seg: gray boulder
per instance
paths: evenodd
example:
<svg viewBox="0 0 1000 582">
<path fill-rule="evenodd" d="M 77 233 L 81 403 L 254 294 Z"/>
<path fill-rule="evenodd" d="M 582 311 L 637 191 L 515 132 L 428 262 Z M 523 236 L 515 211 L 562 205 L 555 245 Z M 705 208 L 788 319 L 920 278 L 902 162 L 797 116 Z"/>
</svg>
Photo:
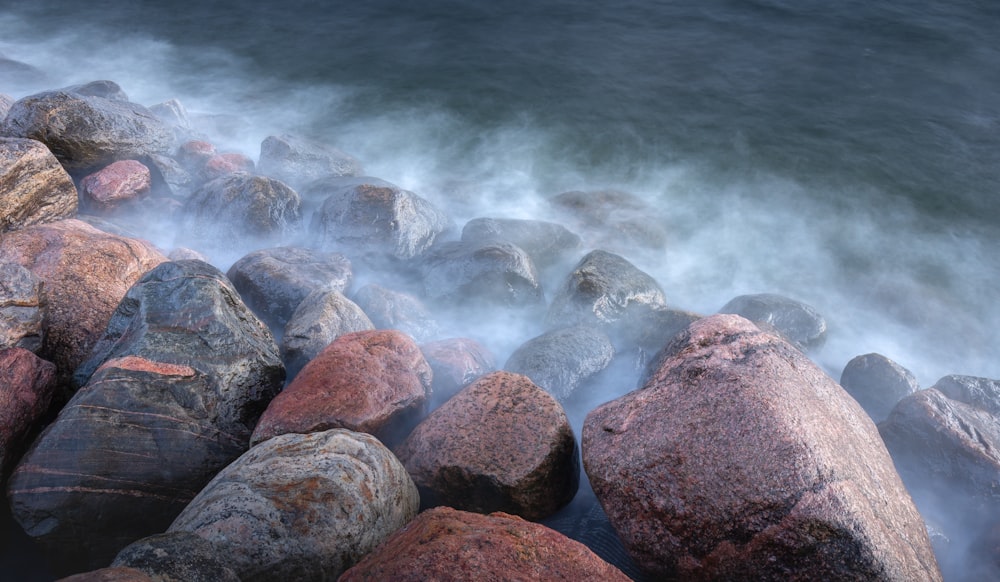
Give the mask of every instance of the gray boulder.
<svg viewBox="0 0 1000 582">
<path fill-rule="evenodd" d="M 285 327 L 280 346 L 282 358 L 286 367 L 288 378 L 293 379 L 301 369 L 337 338 L 345 334 L 359 331 L 374 330 L 375 326 L 361 308 L 336 289 L 330 288 L 321 288 L 313 291 L 301 301 Z"/>
<path fill-rule="evenodd" d="M 491 218 L 477 218 L 467 222 L 462 231 L 461 240 L 466 243 L 482 246 L 487 243 L 506 242 L 511 243 L 524 250 L 539 268 L 550 266 L 581 247 L 581 238 L 561 224 L 538 220 Z"/>
<path fill-rule="evenodd" d="M 585 381 L 607 367 L 615 356 L 615 350 L 608 335 L 592 326 L 576 326 L 548 332 L 525 342 L 510 356 L 504 367 L 507 371 L 525 375 L 560 401 L 565 400 Z"/>
<path fill-rule="evenodd" d="M 431 311 L 416 297 L 410 294 L 386 288 L 376 284 L 368 284 L 357 290 L 353 296 L 353 300 L 368 316 L 377 329 L 397 329 L 410 335 L 420 342 L 430 341 L 438 338 L 439 326 Z"/>
<path fill-rule="evenodd" d="M 363 174 L 362 165 L 357 159 L 336 148 L 323 143 L 298 136 L 284 134 L 277 136 L 272 135 L 265 138 L 261 144 L 258 166 L 259 171 L 263 174 L 271 176 L 298 188 L 302 187 L 318 179 L 329 177 L 358 176 Z"/>
<path fill-rule="evenodd" d="M 508 242 L 489 242 L 481 244 L 473 244 L 458 242 L 447 242 L 436 246 L 425 254 L 421 262 L 424 294 L 428 299 L 451 306 L 493 304 L 515 307 L 534 306 L 542 302 L 543 296 L 536 268 L 530 257 L 522 249 Z"/>
<path fill-rule="evenodd" d="M 111 567 L 127 567 L 142 571 L 158 582 L 240 582 L 239 578 L 229 565 L 227 557 L 217 551 L 213 544 L 201 537 L 189 532 L 176 531 L 167 533 L 156 534 L 137 541 L 122 549 L 111 563 Z"/>
<path fill-rule="evenodd" d="M 862 406 L 875 422 L 880 422 L 886 418 L 899 400 L 920 389 L 918 381 L 913 374 L 892 360 L 880 354 L 872 353 L 858 356 L 849 361 L 841 375 L 840 384 Z"/>
<path fill-rule="evenodd" d="M 719 310 L 719 313 L 740 315 L 761 326 L 767 331 L 776 331 L 801 349 L 817 348 L 823 344 L 826 338 L 827 326 L 825 319 L 816 309 L 804 303 L 781 295 L 765 293 L 738 296 L 731 300 Z"/>
</svg>

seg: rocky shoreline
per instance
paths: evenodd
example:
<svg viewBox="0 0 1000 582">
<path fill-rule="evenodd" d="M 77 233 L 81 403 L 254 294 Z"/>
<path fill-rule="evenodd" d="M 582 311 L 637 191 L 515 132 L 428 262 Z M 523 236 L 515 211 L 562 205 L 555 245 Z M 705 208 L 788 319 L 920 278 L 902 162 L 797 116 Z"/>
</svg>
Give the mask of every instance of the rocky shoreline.
<svg viewBox="0 0 1000 582">
<path fill-rule="evenodd" d="M 654 209 L 636 196 L 616 191 L 563 192 L 546 201 L 557 221 L 480 216 L 459 226 L 447 212 L 448 192 L 429 198 L 364 173 L 363 162 L 328 144 L 292 135 L 267 136 L 257 158 L 217 150 L 177 100 L 146 107 L 132 102 L 115 82 L 99 81 L 14 99 L 0 94 L 0 464 L 11 519 L 29 536 L 55 574 L 73 580 L 646 580 L 940 580 L 979 580 L 1000 576 L 1000 380 L 951 375 L 923 390 L 905 369 L 879 353 L 849 361 L 838 383 L 808 358 L 828 333 L 823 315 L 796 299 L 770 294 L 738 296 L 714 314 L 695 314 L 672 305 L 658 282 L 627 259 L 627 248 L 661 249 L 667 240 Z"/>
</svg>

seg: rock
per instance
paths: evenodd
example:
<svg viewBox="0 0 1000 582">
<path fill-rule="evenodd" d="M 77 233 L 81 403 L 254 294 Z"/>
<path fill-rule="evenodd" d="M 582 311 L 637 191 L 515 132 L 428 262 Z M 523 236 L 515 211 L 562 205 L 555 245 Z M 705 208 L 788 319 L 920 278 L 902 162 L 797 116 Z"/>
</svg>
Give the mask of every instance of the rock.
<svg viewBox="0 0 1000 582">
<path fill-rule="evenodd" d="M 426 413 L 431 387 L 431 370 L 417 346 L 409 336 L 394 330 L 356 332 L 341 336 L 320 352 L 270 404 L 254 430 L 251 442 L 256 444 L 280 434 L 317 432 L 334 428 L 342 428 L 372 434 L 389 446 L 393 446 L 405 437 Z"/>
<path fill-rule="evenodd" d="M 167 153 L 173 145 L 173 134 L 169 127 L 143 106 L 129 102 L 65 91 L 49 91 L 25 97 L 14 103 L 0 128 L 0 136 L 36 139 L 45 144 L 68 171 L 86 173 L 118 160 L 139 158 L 156 153 Z"/>
<path fill-rule="evenodd" d="M 880 354 L 872 353 L 858 356 L 849 361 L 841 375 L 840 384 L 866 411 L 875 422 L 880 422 L 886 418 L 899 400 L 921 388 L 913 374 L 895 362 Z"/>
<path fill-rule="evenodd" d="M 195 139 L 184 142 L 178 147 L 175 158 L 187 171 L 193 175 L 200 175 L 206 163 L 217 154 L 215 146 L 209 142 Z"/>
<path fill-rule="evenodd" d="M 241 303 L 235 290 L 217 269 L 199 261 L 166 262 L 153 269 L 128 291 L 89 358 L 76 373 L 81 387 L 23 459 L 11 478 L 9 493 L 13 515 L 27 533 L 68 568 L 104 566 L 125 544 L 164 530 L 203 486 L 220 470 L 244 452 L 259 414 L 282 386 L 283 372 L 274 341 L 265 326 Z"/>
<path fill-rule="evenodd" d="M 246 303 L 258 316 L 270 325 L 279 329 L 285 326 L 302 300 L 313 291 L 320 288 L 332 288 L 343 293 L 350 287 L 353 278 L 352 265 L 348 258 L 339 253 L 325 252 L 299 247 L 284 246 L 253 251 L 239 259 L 228 270 L 227 275 Z"/>
<path fill-rule="evenodd" d="M 507 372 L 493 372 L 478 379 L 429 415 L 395 451 L 418 487 L 423 507 L 447 505 L 455 508 L 482 513 L 502 511 L 519 515 L 528 519 L 541 519 L 553 513 L 572 499 L 579 484 L 579 467 L 574 436 L 565 412 L 555 399 L 524 376 Z"/>
<path fill-rule="evenodd" d="M 324 201 L 314 215 L 310 229 L 320 247 L 345 248 L 365 258 L 378 261 L 385 258 L 403 260 L 411 259 L 425 252 L 449 226 L 448 218 L 424 198 L 388 182 L 375 178 L 342 177 L 320 180 L 305 189 L 303 196 L 312 199 L 323 197 Z"/>
<path fill-rule="evenodd" d="M 115 101 L 128 102 L 129 98 L 119 84 L 109 80 L 98 80 L 82 84 L 78 84 L 63 88 L 62 91 L 73 93 L 83 96 L 99 97 Z"/>
<path fill-rule="evenodd" d="M 798 347 L 805 350 L 817 348 L 823 344 L 826 338 L 827 323 L 820 313 L 810 306 L 796 300 L 776 294 L 760 294 L 742 295 L 733 299 L 720 309 L 719 313 L 740 315 L 761 326 L 766 331 L 776 331 Z"/>
<path fill-rule="evenodd" d="M 212 542 L 243 582 L 279 580 L 314 581 L 333 580 L 415 516 L 420 502 L 416 489 L 399 461 L 374 436 L 338 429 L 318 433 L 279 435 L 254 447 L 214 478 L 171 525 L 169 531 L 190 531 Z"/>
<path fill-rule="evenodd" d="M 32 226 L 0 237 L 0 262 L 13 262 L 30 270 L 43 284 L 48 304 L 45 344 L 38 353 L 43 358 L 56 364 L 61 381 L 66 380 L 88 355 L 92 347 L 104 332 L 110 318 L 128 289 L 147 271 L 167 259 L 148 242 L 102 232 L 78 220 L 69 219 L 48 224 Z"/>
<path fill-rule="evenodd" d="M 536 220 L 491 218 L 476 218 L 465 224 L 461 236 L 463 242 L 477 246 L 498 242 L 509 242 L 524 250 L 538 267 L 543 268 L 556 263 L 581 247 L 581 238 L 560 224 Z"/>
<path fill-rule="evenodd" d="M 155 154 L 148 157 L 151 176 L 153 194 L 172 197 L 182 201 L 191 195 L 194 184 L 194 180 L 189 172 L 177 161 L 167 156 Z"/>
<path fill-rule="evenodd" d="M 434 317 L 424 304 L 413 295 L 385 288 L 376 284 L 367 284 L 353 295 L 353 301 L 363 310 L 378 329 L 397 329 L 414 337 L 417 341 L 424 342 L 435 339 L 439 332 L 439 327 Z"/>
<path fill-rule="evenodd" d="M 0 137 L 0 233 L 12 231 L 31 225 L 50 222 L 75 216 L 78 209 L 77 190 L 71 178 L 44 144 L 33 139 L 11 138 Z"/>
<path fill-rule="evenodd" d="M 187 200 L 184 207 L 183 239 L 231 250 L 250 244 L 263 245 L 279 243 L 299 232 L 301 225 L 300 199 L 297 193 L 282 183 L 269 178 L 240 173 L 234 173 L 213 180 L 198 188 Z"/>
<path fill-rule="evenodd" d="M 585 232 L 594 239 L 591 246 L 604 246 L 619 251 L 626 251 L 638 247 L 656 249 L 665 247 L 668 236 L 662 224 L 663 220 L 656 210 L 641 198 L 631 193 L 612 190 L 600 191 L 572 191 L 562 193 L 548 200 L 554 207 L 569 214 L 576 221 L 581 232 Z"/>
<path fill-rule="evenodd" d="M 375 326 L 361 308 L 347 298 L 339 290 L 328 288 L 320 288 L 311 292 L 298 306 L 285 327 L 281 343 L 281 354 L 289 378 L 294 378 L 302 368 L 338 337 L 354 332 L 374 330 Z"/>
<path fill-rule="evenodd" d="M 106 567 L 61 578 L 56 582 L 160 582 L 150 577 L 140 570 L 126 567 Z"/>
<path fill-rule="evenodd" d="M 473 339 L 465 338 L 450 338 L 422 344 L 420 348 L 433 373 L 432 396 L 429 408 L 433 410 L 445 402 L 462 389 L 480 377 L 496 369 L 495 358 L 489 350 Z"/>
<path fill-rule="evenodd" d="M 591 580 L 624 582 L 630 580 L 624 574 L 592 553 L 587 547 L 543 526 L 500 512 L 483 515 L 438 506 L 424 512 L 392 535 L 375 551 L 344 573 L 339 582 L 392 580 L 396 582 L 485 580 L 532 581 L 540 580 L 573 582 Z"/>
<path fill-rule="evenodd" d="M 424 294 L 428 299 L 451 306 L 491 304 L 515 307 L 536 306 L 544 300 L 536 268 L 528 255 L 517 246 L 506 242 L 498 242 L 475 245 L 458 242 L 447 242 L 435 246 L 424 255 L 421 266 L 423 276 Z"/>
<path fill-rule="evenodd" d="M 176 531 L 167 533 L 153 535 L 134 542 L 119 552 L 112 563 L 111 567 L 128 567 L 140 570 L 158 582 L 240 582 L 239 577 L 227 564 L 228 558 L 218 552 L 211 542 L 190 532 Z"/>
<path fill-rule="evenodd" d="M 570 327 L 576 325 L 593 325 L 608 330 L 614 340 L 620 335 L 630 335 L 632 329 L 636 328 L 635 322 L 641 321 L 653 311 L 666 309 L 666 301 L 663 291 L 654 279 L 621 256 L 601 250 L 595 250 L 583 257 L 555 294 L 546 317 L 546 322 L 550 328 Z"/>
<path fill-rule="evenodd" d="M 679 333 L 685 330 L 692 323 L 703 317 L 698 314 L 676 309 L 664 308 L 651 310 L 639 320 L 634 322 L 634 328 L 631 333 L 635 340 L 636 356 L 636 363 L 643 368 L 658 353 Z"/>
<path fill-rule="evenodd" d="M 15 263 L 4 262 L 0 264 L 0 348 L 20 347 L 36 353 L 40 351 L 44 343 L 48 306 L 41 280 L 26 268 Z"/>
<path fill-rule="evenodd" d="M 569 397 L 579 385 L 608 366 L 615 355 L 615 350 L 608 335 L 592 326 L 576 326 L 547 332 L 524 343 L 510 356 L 504 367 L 507 371 L 525 375 L 560 401 Z"/>
<path fill-rule="evenodd" d="M 284 134 L 279 136 L 272 135 L 265 138 L 261 144 L 259 159 L 259 170 L 262 174 L 271 176 L 300 189 L 315 180 L 328 177 L 361 176 L 363 172 L 361 164 L 358 160 L 336 148 L 323 143 L 292 135 Z"/>
<path fill-rule="evenodd" d="M 30 351 L 18 347 L 0 349 L 0 485 L 6 484 L 6 478 L 23 453 L 40 422 L 48 412 L 56 392 L 56 371 L 54 365 L 37 357 Z"/>
<path fill-rule="evenodd" d="M 595 492 L 637 564 L 652 575 L 662 579 L 844 580 L 941 580 L 926 529 L 870 419 L 853 399 L 791 344 L 735 315 L 717 315 L 696 321 L 658 356 L 658 367 L 642 388 L 597 408 L 586 417 L 582 442 L 584 466 Z"/>
<path fill-rule="evenodd" d="M 948 375 L 938 380 L 933 387 L 947 397 L 969 405 L 986 412 L 1000 419 L 1000 380 L 962 375 Z"/>
<path fill-rule="evenodd" d="M 201 174 L 203 181 L 207 182 L 236 173 L 245 173 L 249 174 L 254 172 L 255 166 L 253 160 L 244 154 L 234 153 L 223 153 L 214 155 L 207 159 L 201 169 Z"/>
<path fill-rule="evenodd" d="M 139 198 L 149 193 L 151 186 L 151 174 L 149 168 L 137 160 L 122 160 L 113 163 L 94 173 L 86 176 L 81 180 L 81 192 L 91 209 L 99 211 L 110 211 Z"/>
</svg>

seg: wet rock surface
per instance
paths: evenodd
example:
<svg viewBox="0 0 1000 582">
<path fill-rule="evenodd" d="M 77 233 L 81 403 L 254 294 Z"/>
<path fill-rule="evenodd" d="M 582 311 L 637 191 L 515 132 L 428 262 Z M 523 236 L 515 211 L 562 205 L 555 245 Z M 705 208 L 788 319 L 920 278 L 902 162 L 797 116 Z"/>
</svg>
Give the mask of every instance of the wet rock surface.
<svg viewBox="0 0 1000 582">
<path fill-rule="evenodd" d="M 85 176 L 81 181 L 81 192 L 91 209 L 101 212 L 108 212 L 148 194 L 152 186 L 151 173 L 148 167 L 136 160 L 122 160 L 113 163 L 92 174 Z"/>
<path fill-rule="evenodd" d="M 849 361 L 842 372 L 840 383 L 849 394 L 858 401 L 875 422 L 880 422 L 886 418 L 899 400 L 918 390 L 920 386 L 913 374 L 895 362 L 880 354 L 873 353 L 858 356 Z"/>
<path fill-rule="evenodd" d="M 411 581 L 509 580 L 513 581 L 558 580 L 569 582 L 585 580 L 617 581 L 626 582 L 629 578 L 594 554 L 585 546 L 543 526 L 500 512 L 483 515 L 438 506 L 424 512 L 391 536 L 376 550 L 340 578 L 341 582 L 394 580 Z"/>
<path fill-rule="evenodd" d="M 528 341 L 517 349 L 505 363 L 504 369 L 527 377 L 561 401 L 569 397 L 581 383 L 607 367 L 615 356 L 615 350 L 609 337 L 597 328 L 588 326 L 576 326 L 548 332 Z"/>
<path fill-rule="evenodd" d="M 44 343 L 48 307 L 41 280 L 26 268 L 15 263 L 5 262 L 0 264 L 0 348 L 20 347 L 38 353 Z"/>
<path fill-rule="evenodd" d="M 289 380 L 294 378 L 303 367 L 338 337 L 354 332 L 374 330 L 375 326 L 359 306 L 348 299 L 336 289 L 325 288 L 315 290 L 305 297 L 296 309 L 285 327 L 280 346 L 282 358 L 286 368 Z"/>
<path fill-rule="evenodd" d="M 411 294 L 387 288 L 377 284 L 367 284 L 355 292 L 352 299 L 368 316 L 377 329 L 397 329 L 410 335 L 419 342 L 435 340 L 441 331 L 433 314 L 419 298 Z"/>
<path fill-rule="evenodd" d="M 212 542 L 243 582 L 279 580 L 317 581 L 334 579 L 416 515 L 420 503 L 417 491 L 402 465 L 376 438 L 366 434 L 336 429 L 307 435 L 289 434 L 273 437 L 250 450 L 218 474 L 185 509 L 169 528 L 169 532 L 190 531 Z"/>
<path fill-rule="evenodd" d="M 389 446 L 399 443 L 426 413 L 431 387 L 431 370 L 413 339 L 396 330 L 374 330 L 356 332 L 344 335 L 332 342 L 301 370 L 292 382 L 272 401 L 256 426 L 251 441 L 256 444 L 280 434 L 317 432 L 333 428 L 342 428 L 373 434 Z"/>
<path fill-rule="evenodd" d="M 670 579 L 844 579 L 939 580 L 940 575 L 922 519 L 899 478 L 873 424 L 857 403 L 790 344 L 737 316 L 719 315 L 696 321 L 663 352 L 658 367 L 643 388 L 595 409 L 586 418 L 582 442 L 584 465 L 596 493 L 637 564 L 650 574 Z"/>
<path fill-rule="evenodd" d="M 719 313 L 740 315 L 761 326 L 767 331 L 776 331 L 801 349 L 811 349 L 822 345 L 826 338 L 827 328 L 826 321 L 816 309 L 799 301 L 781 295 L 764 293 L 738 296 L 730 301 L 720 309 Z"/>
<path fill-rule="evenodd" d="M 466 223 L 461 234 L 461 240 L 468 244 L 482 246 L 487 243 L 508 242 L 524 250 L 538 267 L 543 268 L 559 262 L 582 245 L 580 237 L 561 224 L 537 220 L 493 218 L 476 218 Z"/>
<path fill-rule="evenodd" d="M 543 295 L 537 271 L 530 257 L 519 247 L 507 242 L 490 242 L 479 244 L 449 242 L 440 244 L 426 253 L 421 262 L 425 297 L 435 302 L 449 304 L 502 305 L 516 307 L 537 305 L 543 301 Z"/>
<path fill-rule="evenodd" d="M 19 229 L 27 226 L 75 217 L 78 209 L 77 189 L 69 175 L 49 149 L 41 142 L 33 139 L 0 137 L 0 233 Z"/>
<path fill-rule="evenodd" d="M 364 172 L 360 161 L 335 147 L 303 137 L 287 134 L 277 135 L 268 136 L 261 142 L 259 160 L 259 171 L 263 174 L 268 175 L 299 188 L 319 179 L 328 177 L 359 176 Z"/>
<path fill-rule="evenodd" d="M 217 551 L 212 543 L 192 533 L 183 531 L 176 531 L 151 536 L 137 541 L 122 549 L 113 560 L 110 567 L 122 567 L 133 568 L 141 571 L 155 580 L 162 582 L 241 582 L 235 572 L 228 566 L 225 557 Z"/>
<path fill-rule="evenodd" d="M 481 513 L 503 511 L 534 520 L 550 515 L 570 501 L 576 492 L 579 482 L 579 469 L 575 439 L 564 411 L 555 399 L 524 376 L 507 372 L 498 371 L 485 375 L 454 396 L 427 417 L 395 451 L 420 490 L 421 502 L 425 507 L 443 505 Z"/>
<path fill-rule="evenodd" d="M 433 371 L 432 394 L 430 409 L 435 409 L 465 387 L 483 375 L 496 370 L 495 357 L 485 346 L 470 338 L 449 338 L 421 344 L 420 349 Z"/>
<path fill-rule="evenodd" d="M 31 352 L 22 348 L 2 348 L 0 352 L 0 485 L 5 485 L 7 477 L 27 447 L 34 432 L 38 430 L 52 403 L 56 392 L 56 371 L 54 365 L 37 357 Z"/>
</svg>

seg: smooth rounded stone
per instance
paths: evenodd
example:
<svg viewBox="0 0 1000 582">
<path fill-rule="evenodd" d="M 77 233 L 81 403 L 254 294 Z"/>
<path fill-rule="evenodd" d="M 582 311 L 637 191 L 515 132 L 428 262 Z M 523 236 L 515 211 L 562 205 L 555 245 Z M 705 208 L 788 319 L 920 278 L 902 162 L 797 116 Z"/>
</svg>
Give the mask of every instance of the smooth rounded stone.
<svg viewBox="0 0 1000 582">
<path fill-rule="evenodd" d="M 446 505 L 459 509 L 484 513 L 502 511 L 534 520 L 549 516 L 571 500 L 579 486 L 579 467 L 575 439 L 566 414 L 555 399 L 524 376 L 502 371 L 484 375 L 450 399 L 421 422 L 395 451 L 418 487 L 423 507 Z"/>
<path fill-rule="evenodd" d="M 274 177 L 295 187 L 302 187 L 318 179 L 328 177 L 359 176 L 363 174 L 362 164 L 355 158 L 336 148 L 321 142 L 289 134 L 267 136 L 261 143 L 258 167 L 261 174 Z"/>
<path fill-rule="evenodd" d="M 391 536 L 376 550 L 342 575 L 340 582 L 370 581 L 419 582 L 430 580 L 440 581 L 495 580 L 534 582 L 539 580 L 575 582 L 588 580 L 626 582 L 629 578 L 589 550 L 586 546 L 544 526 L 501 512 L 484 515 L 438 506 L 423 512 Z"/>
<path fill-rule="evenodd" d="M 239 576 L 227 565 L 228 557 L 218 552 L 214 545 L 202 537 L 186 531 L 175 531 L 147 537 L 137 541 L 122 549 L 111 563 L 111 567 L 129 567 L 142 571 L 158 582 L 240 582 Z"/>
<path fill-rule="evenodd" d="M 67 379 L 89 354 L 91 349 L 104 332 L 109 320 L 126 292 L 144 273 L 166 259 L 155 247 L 146 241 L 113 235 L 99 230 L 75 219 L 29 227 L 0 237 L 0 262 L 13 262 L 27 268 L 42 282 L 48 304 L 44 347 L 38 352 L 41 357 L 56 364 L 61 379 Z"/>
<path fill-rule="evenodd" d="M 161 582 L 152 578 L 142 571 L 137 569 L 126 567 L 108 567 L 80 573 L 61 578 L 56 582 Z"/>
<path fill-rule="evenodd" d="M 461 240 L 469 244 L 482 246 L 487 243 L 509 242 L 524 250 L 538 267 L 543 268 L 556 263 L 581 247 L 581 238 L 561 224 L 538 220 L 491 218 L 476 218 L 466 223 L 462 231 Z"/>
<path fill-rule="evenodd" d="M 303 197 L 311 199 L 323 198 L 324 202 L 313 215 L 310 230 L 320 248 L 347 248 L 363 257 L 376 261 L 385 258 L 403 260 L 411 259 L 425 252 L 449 226 L 449 219 L 430 202 L 414 193 L 380 179 L 365 177 L 339 177 L 319 180 L 304 189 Z"/>
<path fill-rule="evenodd" d="M 178 238 L 187 241 L 192 240 L 202 244 L 225 249 L 232 249 L 249 243 L 262 244 L 279 242 L 298 233 L 301 226 L 300 198 L 296 192 L 281 182 L 269 178 L 240 173 L 233 173 L 208 182 L 191 194 L 184 206 L 184 218 Z"/>
<path fill-rule="evenodd" d="M 173 128 L 178 142 L 182 142 L 192 137 L 195 132 L 187 111 L 183 104 L 178 99 L 169 99 L 169 100 L 149 106 L 150 111 L 167 124 Z"/>
<path fill-rule="evenodd" d="M 15 263 L 3 262 L 0 266 L 0 348 L 19 347 L 36 353 L 40 351 L 44 343 L 48 305 L 41 280 L 25 267 Z"/>
<path fill-rule="evenodd" d="M 301 369 L 295 378 L 269 405 L 254 430 L 251 443 L 256 444 L 280 434 L 317 432 L 333 428 L 342 428 L 372 434 L 391 447 L 404 438 L 426 413 L 431 390 L 432 372 L 418 347 L 408 335 L 395 330 L 373 330 L 350 333 L 337 338 Z"/>
<path fill-rule="evenodd" d="M 331 343 L 339 337 L 352 332 L 374 330 L 375 326 L 361 308 L 336 289 L 320 288 L 313 291 L 301 301 L 285 327 L 280 346 L 282 359 L 285 364 L 288 378 L 294 378 L 303 367 Z"/>
<path fill-rule="evenodd" d="M 840 384 L 866 411 L 876 423 L 885 419 L 899 400 L 920 389 L 918 381 L 912 373 L 892 360 L 880 354 L 872 353 L 858 356 L 849 361 L 841 375 Z"/>
<path fill-rule="evenodd" d="M 421 344 L 420 348 L 433 373 L 432 395 L 429 409 L 433 410 L 445 402 L 465 387 L 482 376 L 496 369 L 495 358 L 489 350 L 478 342 L 469 338 L 449 338 Z"/>
<path fill-rule="evenodd" d="M 170 128 L 145 107 L 130 102 L 64 91 L 48 91 L 25 97 L 15 102 L 0 127 L 0 136 L 36 139 L 44 143 L 68 171 L 85 173 L 122 159 L 133 159 L 156 153 L 167 154 L 173 146 L 173 134 Z"/>
<path fill-rule="evenodd" d="M 650 312 L 667 308 L 666 299 L 660 285 L 650 276 L 619 255 L 601 250 L 595 250 L 583 257 L 566 278 L 561 288 L 557 290 L 546 317 L 546 322 L 550 328 L 570 327 L 576 325 L 594 325 L 609 330 L 613 338 L 617 335 L 631 335 L 636 323 L 649 316 Z"/>
<path fill-rule="evenodd" d="M 63 91 L 77 94 L 87 96 L 99 97 L 115 101 L 127 102 L 129 99 L 126 93 L 118 83 L 108 80 L 97 80 L 89 82 L 70 86 L 60 89 Z"/>
<path fill-rule="evenodd" d="M 254 447 L 217 475 L 174 521 L 168 531 L 190 531 L 212 542 L 243 582 L 282 580 L 310 581 L 333 580 L 415 516 L 420 502 L 416 488 L 397 458 L 373 436 L 339 429 L 316 433 L 279 435 Z"/>
<path fill-rule="evenodd" d="M 23 453 L 29 439 L 49 410 L 56 391 L 56 370 L 54 365 L 37 357 L 31 352 L 22 348 L 0 348 L 0 485 L 5 484 L 7 476 Z"/>
<path fill-rule="evenodd" d="M 579 385 L 607 367 L 615 356 L 615 350 L 608 335 L 593 326 L 575 326 L 548 332 L 529 340 L 520 346 L 509 358 L 503 368 L 508 371 L 525 375 L 560 401 L 569 397 Z"/>
<path fill-rule="evenodd" d="M 962 402 L 1000 418 L 1000 380 L 964 375 L 948 375 L 938 380 L 932 387 L 951 399 Z"/>
<path fill-rule="evenodd" d="M 736 315 L 717 315 L 697 320 L 660 355 L 658 368 L 642 388 L 596 408 L 586 417 L 582 441 L 584 466 L 597 496 L 636 563 L 648 574 L 666 579 L 841 580 L 941 580 L 924 523 L 902 483 L 873 423 L 856 401 L 790 343 Z"/>
<path fill-rule="evenodd" d="M 426 342 L 435 339 L 439 333 L 439 325 L 431 312 L 418 298 L 410 294 L 389 289 L 376 284 L 367 284 L 356 291 L 352 299 L 363 310 L 378 329 L 397 329 L 412 336 L 419 342 Z"/>
<path fill-rule="evenodd" d="M 631 335 L 635 338 L 636 356 L 636 362 L 641 368 L 647 364 L 678 334 L 686 329 L 692 323 L 700 319 L 702 315 L 683 310 L 664 308 L 650 311 L 637 321 L 634 321 L 634 327 Z"/>
<path fill-rule="evenodd" d="M 110 211 L 139 198 L 149 193 L 151 186 L 151 174 L 149 168 L 137 160 L 121 160 L 108 165 L 100 170 L 84 177 L 80 182 L 81 192 L 90 209 L 101 211 Z"/>
<path fill-rule="evenodd" d="M 209 259 L 201 253 L 192 249 L 182 247 L 178 247 L 171 250 L 168 254 L 168 259 L 172 261 L 191 260 L 199 260 L 208 263 L 210 263 Z"/>
<path fill-rule="evenodd" d="M 424 255 L 421 262 L 424 294 L 428 299 L 451 306 L 483 303 L 517 307 L 539 305 L 544 299 L 537 270 L 530 257 L 519 247 L 507 242 L 486 243 L 481 245 L 458 242 L 446 242 L 435 246 Z"/>
<path fill-rule="evenodd" d="M 724 314 L 737 314 L 763 327 L 764 331 L 776 331 L 798 347 L 806 350 L 820 347 L 826 341 L 827 325 L 822 315 L 812 307 L 804 303 L 781 295 L 765 293 L 738 296 L 731 300 L 718 311 Z"/>
<path fill-rule="evenodd" d="M 12 513 L 27 534 L 67 567 L 97 567 L 105 564 L 124 546 L 137 539 L 163 531 L 203 486 L 220 470 L 247 450 L 251 433 L 263 409 L 282 387 L 283 371 L 274 341 L 266 327 L 241 303 L 235 290 L 217 269 L 199 261 L 166 262 L 153 269 L 128 291 L 89 360 L 80 366 L 76 379 L 82 386 L 26 454 L 12 476 L 9 491 Z"/>
<path fill-rule="evenodd" d="M 222 153 L 214 155 L 207 159 L 201 169 L 201 180 L 207 182 L 236 173 L 241 173 L 252 174 L 255 169 L 255 165 L 252 159 L 243 154 L 237 153 Z"/>
<path fill-rule="evenodd" d="M 261 318 L 270 325 L 279 329 L 285 326 L 303 299 L 318 288 L 332 288 L 343 293 L 350 287 L 353 277 L 352 265 L 349 259 L 341 254 L 291 246 L 283 246 L 256 250 L 242 257 L 231 266 L 227 274 L 248 306 Z"/>
<path fill-rule="evenodd" d="M 0 233 L 16 230 L 30 225 L 51 222 L 75 216 L 78 210 L 78 193 L 72 179 L 49 149 L 41 142 L 33 139 L 0 137 Z"/>
</svg>

